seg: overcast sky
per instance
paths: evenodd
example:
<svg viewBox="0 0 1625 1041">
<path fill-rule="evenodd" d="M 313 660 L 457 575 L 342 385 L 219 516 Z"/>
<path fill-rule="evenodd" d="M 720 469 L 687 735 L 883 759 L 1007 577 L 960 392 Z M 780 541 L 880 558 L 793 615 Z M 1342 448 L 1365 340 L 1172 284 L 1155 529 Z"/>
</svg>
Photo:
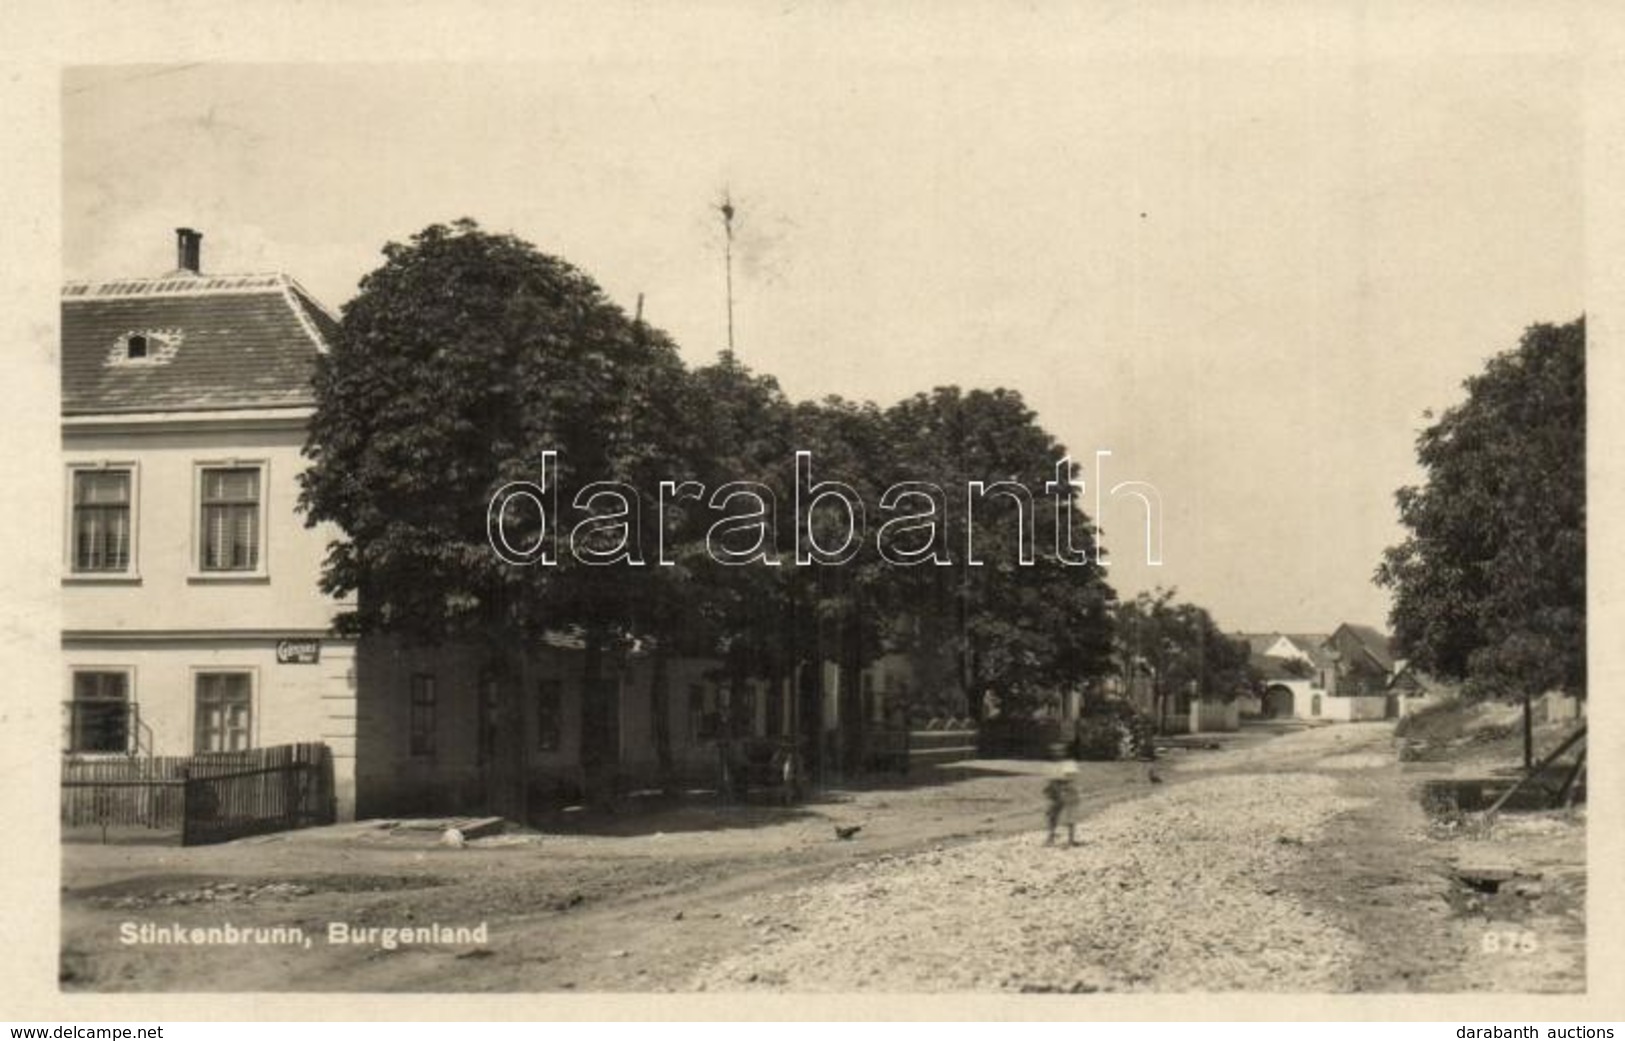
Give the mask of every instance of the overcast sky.
<svg viewBox="0 0 1625 1041">
<path fill-rule="evenodd" d="M 1384 624 L 1388 599 L 1369 582 L 1382 548 L 1399 537 L 1392 492 L 1415 479 L 1413 444 L 1424 411 L 1460 400 L 1460 382 L 1535 321 L 1569 321 L 1583 310 L 1582 118 L 1578 68 L 1544 43 L 1480 55 L 1384 45 L 1359 24 L 1327 21 L 1304 28 L 1316 49 L 1211 47 L 1181 35 L 1164 46 L 1131 45 L 1111 35 L 1148 29 L 1107 19 L 1075 47 L 1060 24 L 955 34 L 956 46 L 846 47 L 826 22 L 721 55 L 693 46 L 623 57 L 599 49 L 536 63 L 95 67 L 64 79 L 64 257 L 68 279 L 163 273 L 174 266 L 173 228 L 202 229 L 205 271 L 286 270 L 336 311 L 388 241 L 463 215 L 520 235 L 582 267 L 628 308 L 644 293 L 646 318 L 672 332 L 692 364 L 711 360 L 727 336 L 721 230 L 714 206 L 726 187 L 739 210 L 734 274 L 738 353 L 799 398 L 836 394 L 884 402 L 940 384 L 1016 387 L 1078 459 L 1109 449 L 1108 480 L 1141 479 L 1160 488 L 1167 511 L 1163 566 L 1143 566 L 1134 504 L 1108 503 L 1104 520 L 1119 592 L 1172 584 L 1232 629 L 1330 630 L 1341 620 Z"/>
</svg>

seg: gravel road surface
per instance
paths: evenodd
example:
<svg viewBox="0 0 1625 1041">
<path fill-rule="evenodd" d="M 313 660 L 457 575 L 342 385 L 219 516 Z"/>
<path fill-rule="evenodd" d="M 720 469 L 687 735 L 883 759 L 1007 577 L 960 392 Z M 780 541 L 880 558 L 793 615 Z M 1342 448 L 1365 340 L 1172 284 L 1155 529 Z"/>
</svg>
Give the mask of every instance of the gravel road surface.
<svg viewBox="0 0 1625 1041">
<path fill-rule="evenodd" d="M 768 913 L 751 916 L 757 944 L 700 972 L 693 985 L 710 989 L 941 991 L 990 990 L 1085 992 L 1097 990 L 1220 991 L 1339 991 L 1360 953 L 1353 939 L 1283 892 L 1277 881 L 1311 855 L 1306 847 L 1332 817 L 1361 803 L 1338 795 L 1335 780 L 1313 772 L 1205 776 L 1105 810 L 1083 824 L 1083 845 L 1046 847 L 1037 836 L 1023 835 L 853 864 L 825 882 L 776 896 Z"/>
</svg>

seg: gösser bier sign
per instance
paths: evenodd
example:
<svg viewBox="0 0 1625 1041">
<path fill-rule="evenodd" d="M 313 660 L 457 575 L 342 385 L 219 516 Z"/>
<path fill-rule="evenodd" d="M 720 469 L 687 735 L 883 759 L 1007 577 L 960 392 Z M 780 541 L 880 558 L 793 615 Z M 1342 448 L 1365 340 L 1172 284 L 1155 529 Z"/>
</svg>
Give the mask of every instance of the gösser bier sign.
<svg viewBox="0 0 1625 1041">
<path fill-rule="evenodd" d="M 276 659 L 279 664 L 316 664 L 320 661 L 321 640 L 313 638 L 302 639 L 280 639 L 276 645 Z"/>
</svg>

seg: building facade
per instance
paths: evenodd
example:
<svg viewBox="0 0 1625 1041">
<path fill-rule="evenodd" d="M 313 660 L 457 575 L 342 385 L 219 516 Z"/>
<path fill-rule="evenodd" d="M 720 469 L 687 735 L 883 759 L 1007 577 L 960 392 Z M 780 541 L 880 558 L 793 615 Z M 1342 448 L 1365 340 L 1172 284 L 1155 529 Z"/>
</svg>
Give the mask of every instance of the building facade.
<svg viewBox="0 0 1625 1041">
<path fill-rule="evenodd" d="M 67 284 L 62 294 L 63 616 L 63 750 L 74 756 L 185 755 L 304 741 L 324 741 L 333 751 L 339 813 L 353 810 L 357 678 L 354 643 L 332 636 L 333 615 L 344 607 L 318 590 L 321 561 L 334 530 L 306 527 L 296 510 L 302 447 L 312 409 L 311 370 L 337 326 L 334 317 L 286 274 L 210 275 L 201 272 L 201 234 L 178 231 L 178 268 L 163 276 Z"/>
<path fill-rule="evenodd" d="M 815 712 L 789 682 L 754 678 L 731 684 L 716 660 L 688 657 L 668 659 L 662 682 L 653 655 L 637 649 L 605 654 L 594 688 L 590 686 L 581 642 L 561 633 L 542 641 L 527 654 L 518 705 L 505 703 L 488 671 L 488 656 L 475 644 L 415 646 L 387 638 L 367 638 L 360 645 L 357 760 L 358 814 L 366 817 L 501 809 L 496 795 L 508 782 L 506 771 L 518 768 L 533 811 L 574 802 L 588 786 L 586 759 L 597 759 L 614 790 L 622 793 L 667 784 L 710 790 L 729 784 L 729 772 L 749 768 L 757 777 L 775 751 L 796 750 L 806 786 L 897 764 L 879 761 L 906 723 L 898 718 L 911 688 L 909 664 L 903 655 L 887 654 L 851 679 L 831 662 L 822 666 Z M 860 751 L 841 748 L 852 723 L 859 732 Z M 855 698 L 842 698 L 842 683 L 856 683 Z M 663 743 L 670 763 L 660 762 Z"/>
</svg>

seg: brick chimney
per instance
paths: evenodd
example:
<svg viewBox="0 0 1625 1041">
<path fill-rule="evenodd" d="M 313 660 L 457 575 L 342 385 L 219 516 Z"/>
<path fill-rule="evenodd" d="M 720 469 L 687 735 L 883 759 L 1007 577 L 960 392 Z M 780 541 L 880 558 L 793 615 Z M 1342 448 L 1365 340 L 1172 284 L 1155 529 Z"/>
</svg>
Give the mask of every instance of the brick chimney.
<svg viewBox="0 0 1625 1041">
<path fill-rule="evenodd" d="M 202 233 L 189 228 L 176 228 L 177 244 L 177 267 L 179 271 L 200 274 L 200 262 Z"/>
</svg>

